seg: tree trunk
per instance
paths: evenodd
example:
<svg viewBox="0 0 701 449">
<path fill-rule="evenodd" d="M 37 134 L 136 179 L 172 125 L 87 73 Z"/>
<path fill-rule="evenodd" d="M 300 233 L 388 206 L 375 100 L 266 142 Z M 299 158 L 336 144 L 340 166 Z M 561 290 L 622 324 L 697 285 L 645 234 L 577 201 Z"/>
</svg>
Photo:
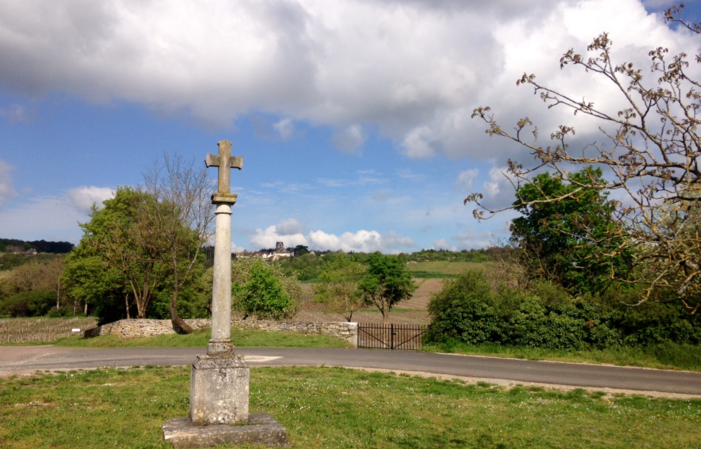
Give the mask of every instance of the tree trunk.
<svg viewBox="0 0 701 449">
<path fill-rule="evenodd" d="M 130 319 L 130 312 L 129 307 L 128 294 L 125 294 L 125 298 L 126 312 L 127 319 Z"/>
<path fill-rule="evenodd" d="M 176 306 L 177 304 L 178 289 L 176 284 L 174 289 L 173 294 L 171 298 L 170 310 L 172 323 L 176 331 L 180 330 L 179 331 L 186 334 L 191 334 L 193 331 L 192 327 L 190 326 L 178 315 Z"/>
<path fill-rule="evenodd" d="M 86 300 L 84 309 L 84 313 L 87 317 L 88 311 L 88 304 Z"/>
</svg>

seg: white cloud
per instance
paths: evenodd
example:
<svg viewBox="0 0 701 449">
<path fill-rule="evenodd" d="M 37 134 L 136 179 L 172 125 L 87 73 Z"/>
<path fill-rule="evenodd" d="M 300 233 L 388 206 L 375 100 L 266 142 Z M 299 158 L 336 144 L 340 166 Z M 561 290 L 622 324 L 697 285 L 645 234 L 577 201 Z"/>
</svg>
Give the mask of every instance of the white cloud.
<svg viewBox="0 0 701 449">
<path fill-rule="evenodd" d="M 342 152 L 352 154 L 357 152 L 362 147 L 366 140 L 367 136 L 363 129 L 360 125 L 354 124 L 342 130 L 335 132 L 332 138 L 333 145 Z"/>
<path fill-rule="evenodd" d="M 291 140 L 295 135 L 295 128 L 292 119 L 288 118 L 284 118 L 279 121 L 273 125 L 273 127 L 284 141 Z"/>
<path fill-rule="evenodd" d="M 476 179 L 479 173 L 479 169 L 468 169 L 470 170 L 461 171 L 454 185 L 464 191 L 470 191 L 472 188 L 474 180 Z"/>
<path fill-rule="evenodd" d="M 401 247 L 406 247 L 410 248 L 416 245 L 411 238 L 401 236 L 393 231 L 385 234 L 381 234 L 376 231 L 372 231 L 360 230 L 355 233 L 346 232 L 339 236 L 332 234 L 328 234 L 320 230 L 310 232 L 309 235 L 310 246 L 324 250 L 335 250 L 363 252 L 367 253 L 376 251 L 389 252 Z"/>
<path fill-rule="evenodd" d="M 411 158 L 415 159 L 428 158 L 434 156 L 436 152 L 431 145 L 431 141 L 434 140 L 432 130 L 426 126 L 422 126 L 409 132 L 404 139 L 402 146 L 405 154 Z"/>
<path fill-rule="evenodd" d="M 13 186 L 13 179 L 11 173 L 15 168 L 1 160 L 0 161 L 0 209 L 4 202 L 11 198 L 17 196 L 17 192 L 15 190 Z"/>
<path fill-rule="evenodd" d="M 285 247 L 291 247 L 299 245 L 308 245 L 307 239 L 305 237 L 302 233 L 288 234 L 283 235 L 278 232 L 277 226 L 273 225 L 264 230 L 256 229 L 255 233 L 248 238 L 252 247 L 256 249 L 267 248 L 275 248 L 277 242 L 283 241 Z"/>
<path fill-rule="evenodd" d="M 513 83 L 525 72 L 538 74 L 538 79 L 579 99 L 584 98 L 616 113 L 621 97 L 592 75 L 573 68 L 559 70 L 559 56 L 572 47 L 581 52 L 601 31 L 608 31 L 614 43 L 614 59 L 636 62 L 649 80 L 647 51 L 660 46 L 694 55 L 701 39 L 682 30 L 671 30 L 658 15 L 648 15 L 640 0 L 496 0 L 492 1 L 292 0 L 210 0 L 205 8 L 195 0 L 172 2 L 161 0 L 139 2 L 118 0 L 57 2 L 52 0 L 0 2 L 0 82 L 10 93 L 33 94 L 61 91 L 99 102 L 118 100 L 142 104 L 161 114 L 189 114 L 200 122 L 228 127 L 241 115 L 253 112 L 284 117 L 273 126 L 283 140 L 293 135 L 295 121 L 339 129 L 332 141 L 342 151 L 357 152 L 367 140 L 366 127 L 392 139 L 409 158 L 425 158 L 441 153 L 503 163 L 515 154 L 524 155 L 520 147 L 503 139 L 490 139 L 483 133 L 485 125 L 469 118 L 475 106 L 490 105 L 504 128 L 510 130 L 518 117 L 529 116 L 538 124 L 544 137 L 558 123 L 576 124 L 578 135 L 589 139 L 599 131 L 594 123 L 558 107 L 548 111 L 528 87 L 518 88 Z M 668 5 L 667 0 L 645 0 L 649 6 Z M 688 72 L 695 77 L 699 70 L 693 63 Z"/>
<path fill-rule="evenodd" d="M 301 234 L 305 232 L 304 226 L 299 223 L 296 219 L 290 218 L 282 221 L 276 225 L 277 232 L 281 235 L 288 235 Z"/>
<path fill-rule="evenodd" d="M 457 251 L 457 247 L 453 244 L 449 243 L 446 239 L 441 239 L 437 240 L 433 240 L 433 248 L 437 250 L 441 249 L 453 251 Z"/>
<path fill-rule="evenodd" d="M 108 187 L 84 186 L 83 187 L 75 188 L 68 191 L 67 195 L 72 205 L 77 209 L 81 211 L 89 211 L 94 203 L 100 209 L 103 205 L 103 201 L 113 198 L 115 194 L 114 190 Z"/>
<path fill-rule="evenodd" d="M 302 234 L 303 228 L 296 220 L 288 219 L 277 225 L 271 226 L 263 230 L 258 228 L 250 237 L 251 246 L 256 249 L 275 247 L 276 242 L 282 241 L 286 247 L 301 245 L 308 246 L 312 249 L 341 251 L 370 252 L 379 251 L 387 253 L 403 247 L 410 248 L 416 245 L 411 238 L 402 236 L 393 231 L 383 234 L 376 231 L 359 230 L 355 233 L 346 232 L 339 236 L 319 230 L 310 232 L 306 236 Z"/>
</svg>

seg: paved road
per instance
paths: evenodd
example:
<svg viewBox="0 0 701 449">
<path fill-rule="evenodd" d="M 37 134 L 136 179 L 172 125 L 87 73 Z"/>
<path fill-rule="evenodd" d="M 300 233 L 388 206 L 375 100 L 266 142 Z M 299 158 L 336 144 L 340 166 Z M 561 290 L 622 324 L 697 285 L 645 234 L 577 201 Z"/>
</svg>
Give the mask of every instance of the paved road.
<svg viewBox="0 0 701 449">
<path fill-rule="evenodd" d="M 237 349 L 252 366 L 263 365 L 279 366 L 284 365 L 341 366 L 421 372 L 438 374 L 573 386 L 649 391 L 695 395 L 701 396 L 701 373 L 681 372 L 619 367 L 449 355 L 417 352 L 372 350 L 305 348 L 280 349 L 276 348 Z M 167 365 L 190 365 L 198 353 L 204 353 L 204 348 L 79 349 L 37 346 L 33 347 L 0 347 L 0 375 L 16 372 L 43 370 L 86 368 L 109 366 Z"/>
</svg>

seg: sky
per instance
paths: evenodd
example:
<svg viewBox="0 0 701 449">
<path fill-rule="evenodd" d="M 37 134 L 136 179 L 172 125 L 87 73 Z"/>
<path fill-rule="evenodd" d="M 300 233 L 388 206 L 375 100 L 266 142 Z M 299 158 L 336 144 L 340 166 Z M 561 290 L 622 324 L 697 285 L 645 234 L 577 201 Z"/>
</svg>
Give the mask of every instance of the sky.
<svg viewBox="0 0 701 449">
<path fill-rule="evenodd" d="M 634 62 L 650 78 L 648 51 L 660 46 L 691 55 L 701 52 L 701 38 L 679 27 L 665 24 L 661 12 L 676 3 L 665 0 L 402 0 L 230 0 L 178 1 L 7 0 L 0 7 L 0 238 L 79 242 L 91 206 L 111 197 L 119 186 L 139 186 L 148 167 L 166 152 L 202 163 L 207 153 L 216 153 L 218 140 L 232 141 L 232 154 L 244 156 L 244 169 L 232 171 L 232 192 L 239 194 L 232 216 L 232 241 L 234 250 L 269 248 L 282 240 L 286 246 L 307 245 L 312 249 L 396 253 L 432 248 L 457 250 L 483 248 L 508 235 L 509 212 L 478 223 L 462 200 L 471 192 L 482 192 L 491 208 L 508 206 L 515 193 L 503 172 L 509 159 L 532 164 L 528 151 L 504 138 L 486 136 L 484 122 L 469 117 L 477 106 L 489 106 L 506 129 L 526 115 L 544 131 L 563 123 L 576 127 L 579 145 L 602 139 L 595 123 L 564 110 L 548 109 L 529 86 L 515 86 L 523 73 L 535 73 L 538 81 L 612 111 L 623 104 L 611 86 L 577 68 L 559 69 L 559 59 L 570 47 L 581 53 L 597 34 L 609 32 L 616 60 Z M 685 1 L 684 18 L 701 22 L 701 0 Z"/>
</svg>

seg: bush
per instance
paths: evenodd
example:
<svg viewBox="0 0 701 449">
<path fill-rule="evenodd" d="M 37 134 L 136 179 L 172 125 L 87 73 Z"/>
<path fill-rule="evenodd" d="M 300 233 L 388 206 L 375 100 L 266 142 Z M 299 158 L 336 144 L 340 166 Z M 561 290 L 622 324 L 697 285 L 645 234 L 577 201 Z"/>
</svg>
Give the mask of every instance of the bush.
<svg viewBox="0 0 701 449">
<path fill-rule="evenodd" d="M 426 335 L 427 342 L 444 343 L 454 340 L 470 344 L 493 343 L 503 345 L 572 350 L 591 348 L 630 347 L 656 345 L 671 343 L 698 345 L 701 341 L 701 324 L 696 316 L 692 316 L 673 304 L 646 303 L 638 307 L 629 307 L 596 298 L 571 299 L 556 288 L 545 284 L 536 285 L 530 293 L 501 288 L 496 293 L 491 290 L 486 277 L 480 272 L 469 271 L 452 280 L 447 280 L 442 291 L 433 296 L 429 304 L 429 310 L 432 320 Z"/>
<path fill-rule="evenodd" d="M 23 317 L 42 316 L 48 313 L 55 303 L 56 299 L 55 293 L 44 289 L 27 291 L 16 294 L 0 302 L 0 316 Z"/>
<path fill-rule="evenodd" d="M 290 318 L 296 315 L 302 290 L 298 280 L 292 277 L 285 276 L 277 266 L 258 259 L 244 259 L 232 264 L 232 302 L 234 311 L 246 318 L 250 315 L 260 319 L 283 319 Z"/>
</svg>

